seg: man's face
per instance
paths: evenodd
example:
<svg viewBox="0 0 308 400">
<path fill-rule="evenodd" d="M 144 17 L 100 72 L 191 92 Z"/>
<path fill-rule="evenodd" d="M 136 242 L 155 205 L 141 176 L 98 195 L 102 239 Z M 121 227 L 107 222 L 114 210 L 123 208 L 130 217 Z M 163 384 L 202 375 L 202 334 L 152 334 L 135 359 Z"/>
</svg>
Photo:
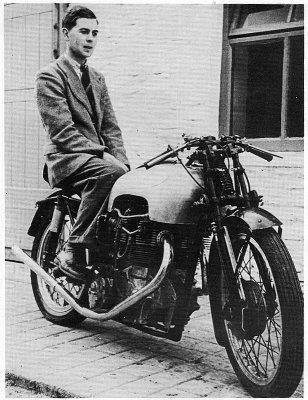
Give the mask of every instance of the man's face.
<svg viewBox="0 0 308 400">
<path fill-rule="evenodd" d="M 87 58 L 91 56 L 93 52 L 97 42 L 98 28 L 98 23 L 96 19 L 81 18 L 76 21 L 76 25 L 69 31 L 65 28 L 63 30 L 64 37 L 68 45 L 68 52 L 70 56 L 78 62 L 83 63 Z"/>
</svg>

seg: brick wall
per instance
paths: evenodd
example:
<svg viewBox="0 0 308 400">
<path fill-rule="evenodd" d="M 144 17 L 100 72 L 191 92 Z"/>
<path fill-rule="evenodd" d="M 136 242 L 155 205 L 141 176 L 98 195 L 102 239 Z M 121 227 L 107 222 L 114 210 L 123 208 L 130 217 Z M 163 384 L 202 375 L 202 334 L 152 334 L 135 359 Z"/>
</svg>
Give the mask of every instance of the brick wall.
<svg viewBox="0 0 308 400">
<path fill-rule="evenodd" d="M 96 14 L 100 22 L 100 38 L 94 54 L 90 60 L 91 64 L 104 73 L 119 123 L 122 129 L 129 156 L 133 164 L 158 151 L 165 148 L 167 143 L 178 143 L 181 133 L 217 135 L 219 103 L 221 51 L 222 41 L 222 5 L 184 5 L 174 4 L 144 5 L 123 5 L 88 5 Z"/>
</svg>

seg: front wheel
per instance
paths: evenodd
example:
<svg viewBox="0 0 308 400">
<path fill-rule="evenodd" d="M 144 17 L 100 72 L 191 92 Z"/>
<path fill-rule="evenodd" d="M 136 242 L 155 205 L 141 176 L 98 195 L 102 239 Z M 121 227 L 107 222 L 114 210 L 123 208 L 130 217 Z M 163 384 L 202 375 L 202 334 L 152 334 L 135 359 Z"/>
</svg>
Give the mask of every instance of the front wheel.
<svg viewBox="0 0 308 400">
<path fill-rule="evenodd" d="M 212 245 L 208 269 L 208 280 L 211 307 L 216 333 L 225 347 L 229 358 L 235 372 L 244 387 L 255 397 L 289 397 L 296 389 L 302 376 L 303 364 L 303 297 L 295 268 L 291 258 L 284 244 L 274 229 L 255 231 L 251 234 L 237 229 L 229 232 L 237 264 L 235 274 L 239 295 L 234 298 L 222 271 L 220 265 L 216 241 Z"/>
</svg>

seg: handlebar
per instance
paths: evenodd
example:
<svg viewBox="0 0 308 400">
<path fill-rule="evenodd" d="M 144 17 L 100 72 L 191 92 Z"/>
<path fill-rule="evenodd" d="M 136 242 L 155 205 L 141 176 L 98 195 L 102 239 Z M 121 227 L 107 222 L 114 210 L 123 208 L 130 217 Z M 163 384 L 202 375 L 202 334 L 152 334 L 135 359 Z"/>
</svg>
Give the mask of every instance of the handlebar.
<svg viewBox="0 0 308 400">
<path fill-rule="evenodd" d="M 282 157 L 251 145 L 245 141 L 247 140 L 236 135 L 232 136 L 222 136 L 219 140 L 212 136 L 202 137 L 194 137 L 183 135 L 184 143 L 173 150 L 169 144 L 166 150 L 136 168 L 140 168 L 144 167 L 148 169 L 168 159 L 169 158 L 177 156 L 177 154 L 185 149 L 189 149 L 192 147 L 197 147 L 204 148 L 211 145 L 211 149 L 214 153 L 223 151 L 226 152 L 228 146 L 233 145 L 233 149 L 241 149 L 241 151 L 246 151 L 251 153 L 269 162 L 272 161 L 273 157 L 282 158 Z"/>
<path fill-rule="evenodd" d="M 247 144 L 246 151 L 251 153 L 269 162 L 272 161 L 273 157 L 275 156 L 279 158 L 283 158 L 281 157 L 263 150 L 253 146 Z"/>
<path fill-rule="evenodd" d="M 190 140 L 189 144 L 186 142 L 182 145 L 174 149 L 172 149 L 170 145 L 168 145 L 167 150 L 154 157 L 143 164 L 137 167 L 138 168 L 145 167 L 147 170 L 157 164 L 177 155 L 177 153 L 187 148 L 194 146 L 195 143 L 201 139 L 199 138 L 195 138 Z"/>
</svg>

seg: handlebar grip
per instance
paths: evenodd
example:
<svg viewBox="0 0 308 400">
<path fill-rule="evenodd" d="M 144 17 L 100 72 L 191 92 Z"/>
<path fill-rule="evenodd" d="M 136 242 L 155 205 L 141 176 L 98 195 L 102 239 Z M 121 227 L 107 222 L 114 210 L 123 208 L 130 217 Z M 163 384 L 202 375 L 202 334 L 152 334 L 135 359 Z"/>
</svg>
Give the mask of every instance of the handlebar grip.
<svg viewBox="0 0 308 400">
<path fill-rule="evenodd" d="M 255 155 L 260 157 L 260 158 L 264 159 L 269 162 L 272 161 L 273 157 L 274 156 L 270 153 L 256 147 L 249 145 L 247 147 L 247 151 L 250 152 Z"/>
<path fill-rule="evenodd" d="M 146 169 L 150 168 L 159 163 L 164 161 L 170 157 L 171 157 L 174 152 L 173 149 L 172 151 L 168 151 L 167 153 L 159 155 L 159 156 L 154 159 L 151 160 L 145 163 L 145 165 Z M 175 154 L 174 155 L 175 157 Z"/>
<path fill-rule="evenodd" d="M 189 146 L 193 146 L 200 140 L 198 139 L 194 139 L 189 142 L 190 143 L 185 143 L 182 145 L 174 149 L 172 149 L 170 145 L 168 147 L 166 151 L 151 159 L 146 162 L 137 168 L 145 167 L 147 169 L 148 169 L 168 159 L 168 158 L 175 157 L 177 156 L 178 152 L 183 150 Z"/>
</svg>

